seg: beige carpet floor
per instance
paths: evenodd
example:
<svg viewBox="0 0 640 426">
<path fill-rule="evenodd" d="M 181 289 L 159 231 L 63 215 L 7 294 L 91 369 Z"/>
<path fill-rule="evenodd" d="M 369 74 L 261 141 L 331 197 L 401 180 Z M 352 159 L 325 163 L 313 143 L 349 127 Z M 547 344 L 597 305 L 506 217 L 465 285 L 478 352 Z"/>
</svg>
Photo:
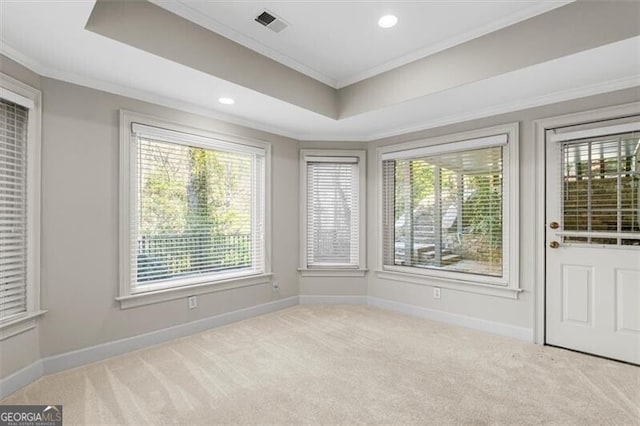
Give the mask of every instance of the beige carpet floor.
<svg viewBox="0 0 640 426">
<path fill-rule="evenodd" d="M 388 424 L 576 424 L 640 424 L 640 368 L 555 348 L 544 347 L 364 306 L 298 306 L 42 378 L 1 402 L 5 404 L 63 404 L 64 424 L 251 424 L 334 424 L 383 423 Z"/>
</svg>

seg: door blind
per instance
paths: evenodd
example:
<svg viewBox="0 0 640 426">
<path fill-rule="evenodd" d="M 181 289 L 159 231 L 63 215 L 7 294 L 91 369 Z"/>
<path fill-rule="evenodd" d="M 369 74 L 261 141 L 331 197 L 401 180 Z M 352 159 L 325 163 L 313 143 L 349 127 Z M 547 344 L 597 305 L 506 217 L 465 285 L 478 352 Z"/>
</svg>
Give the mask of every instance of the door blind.
<svg viewBox="0 0 640 426">
<path fill-rule="evenodd" d="M 136 139 L 136 190 L 131 232 L 134 237 L 131 241 L 133 292 L 147 291 L 183 278 L 196 278 L 203 275 L 216 278 L 264 272 L 264 152 L 248 146 L 245 153 L 237 143 L 230 149 L 225 149 L 228 144 L 210 149 L 139 134 Z"/>
<path fill-rule="evenodd" d="M 561 143 L 562 169 L 563 242 L 633 246 L 640 246 L 640 135 L 638 132 L 598 137 Z"/>
<path fill-rule="evenodd" d="M 27 200 L 26 196 L 27 184 L 26 166 L 27 162 L 27 131 L 28 109 L 12 102 L 0 98 L 0 321 L 22 313 L 26 311 L 27 249 Z"/>
<path fill-rule="evenodd" d="M 307 267 L 338 266 L 359 267 L 359 233 L 358 214 L 359 192 L 359 175 L 357 158 L 340 157 L 339 159 L 323 158 L 312 159 L 306 162 L 307 168 Z"/>
</svg>

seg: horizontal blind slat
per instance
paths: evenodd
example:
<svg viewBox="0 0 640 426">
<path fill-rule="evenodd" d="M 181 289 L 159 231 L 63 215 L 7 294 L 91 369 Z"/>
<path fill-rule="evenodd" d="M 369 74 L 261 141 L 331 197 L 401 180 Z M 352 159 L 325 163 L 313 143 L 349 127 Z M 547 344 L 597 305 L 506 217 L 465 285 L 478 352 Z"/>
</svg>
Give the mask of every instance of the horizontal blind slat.
<svg viewBox="0 0 640 426">
<path fill-rule="evenodd" d="M 438 153 L 432 155 L 412 158 L 402 155 L 383 161 L 383 261 L 385 265 L 430 268 L 502 277 L 507 269 L 503 264 L 504 242 L 502 226 L 504 178 L 503 173 L 503 146 Z"/>
<path fill-rule="evenodd" d="M 307 265 L 311 266 L 343 264 L 357 266 L 359 249 L 358 208 L 358 162 L 332 162 L 328 160 L 323 162 L 307 162 Z"/>
<path fill-rule="evenodd" d="M 253 147 L 246 149 L 241 145 L 225 143 L 219 146 L 224 150 L 201 148 L 202 139 L 193 139 L 190 134 L 180 136 L 171 132 L 162 134 L 163 140 L 150 138 L 155 132 L 140 128 L 142 133 L 136 138 L 136 157 L 137 187 L 135 216 L 132 220 L 131 254 L 134 265 L 132 269 L 132 282 L 141 287 L 158 282 L 185 277 L 242 270 L 259 271 L 263 269 L 263 243 L 264 151 Z M 185 143 L 190 141 L 198 142 L 197 147 Z M 177 143 L 170 141 L 174 135 Z"/>
<path fill-rule="evenodd" d="M 27 196 L 26 177 L 27 159 L 26 154 L 28 109 L 4 99 L 0 99 L 0 318 L 4 319 L 13 316 L 26 310 L 26 258 L 27 250 L 26 201 Z"/>
<path fill-rule="evenodd" d="M 26 312 L 26 306 L 22 305 L 17 305 L 19 306 L 11 307 L 4 307 L 0 308 L 0 320 L 8 320 L 12 318 L 13 317 L 19 317 L 17 316 Z"/>
</svg>

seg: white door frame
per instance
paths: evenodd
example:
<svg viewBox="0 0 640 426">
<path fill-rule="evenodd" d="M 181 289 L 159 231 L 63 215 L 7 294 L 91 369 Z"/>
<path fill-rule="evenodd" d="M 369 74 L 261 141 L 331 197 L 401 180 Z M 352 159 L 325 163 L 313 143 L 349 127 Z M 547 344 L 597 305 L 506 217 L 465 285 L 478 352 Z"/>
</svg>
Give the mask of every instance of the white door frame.
<svg viewBox="0 0 640 426">
<path fill-rule="evenodd" d="M 535 278 L 534 311 L 534 341 L 538 344 L 545 344 L 545 304 L 546 266 L 545 262 L 546 240 L 546 132 L 550 129 L 606 120 L 640 114 L 640 101 L 622 105 L 566 115 L 551 117 L 534 121 L 536 152 L 535 158 L 536 174 L 535 196 L 536 200 L 535 243 L 536 247 L 535 256 Z"/>
</svg>

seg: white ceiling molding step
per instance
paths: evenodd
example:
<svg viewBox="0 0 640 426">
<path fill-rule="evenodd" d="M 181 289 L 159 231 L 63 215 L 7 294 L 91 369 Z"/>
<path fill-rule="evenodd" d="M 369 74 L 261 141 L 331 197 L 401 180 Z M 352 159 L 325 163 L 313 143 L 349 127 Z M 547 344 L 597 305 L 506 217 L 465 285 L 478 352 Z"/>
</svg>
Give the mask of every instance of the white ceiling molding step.
<svg viewBox="0 0 640 426">
<path fill-rule="evenodd" d="M 234 42 L 146 1 L 125 2 L 105 0 L 97 0 L 86 24 L 85 28 L 90 31 L 135 47 L 189 67 L 307 109 L 331 118 L 337 118 L 337 111 L 335 101 L 335 89 Z"/>
<path fill-rule="evenodd" d="M 338 104 L 339 94 L 354 93 L 345 88 L 338 91 L 221 37 L 201 27 L 197 34 L 206 33 L 205 40 L 212 35 L 224 48 L 235 49 L 248 55 L 254 66 L 248 68 L 249 76 L 274 92 L 283 91 L 278 96 L 222 78 L 194 67 L 95 33 L 84 28 L 93 10 L 93 2 L 6 2 L 2 5 L 0 52 L 42 76 L 136 99 L 299 140 L 368 141 L 568 100 L 640 86 L 640 37 L 626 37 L 628 33 L 640 32 L 640 22 L 631 25 L 627 16 L 635 6 L 640 14 L 640 3 L 614 3 L 605 26 L 584 39 L 577 30 L 574 40 L 556 45 L 566 47 L 565 53 L 553 59 L 529 65 L 502 60 L 506 53 L 491 49 L 492 43 L 484 43 L 489 62 L 503 62 L 504 69 L 491 68 L 490 77 L 480 78 L 482 70 L 469 82 L 433 92 L 428 87 L 429 81 L 408 84 L 411 89 L 423 84 L 428 94 L 393 103 L 393 93 L 377 96 L 383 89 L 371 83 L 382 78 L 391 92 L 401 91 L 402 84 L 385 74 L 407 72 L 413 65 L 409 64 L 360 83 L 371 84 L 371 100 L 360 105 L 367 111 L 336 119 L 338 111 L 347 104 Z M 561 7 L 485 36 L 489 38 L 503 32 L 537 28 L 534 23 L 575 7 L 585 7 L 592 12 L 599 6 L 581 2 Z M 127 39 L 131 32 L 154 39 L 143 41 L 153 46 L 158 32 L 151 18 L 145 31 L 124 26 L 117 37 Z M 142 3 L 170 22 L 181 21 L 182 26 L 193 29 L 194 24 L 149 3 Z M 282 14 L 291 26 L 277 34 L 256 23 L 257 28 L 278 37 L 296 29 L 297 22 Z M 167 56 L 173 56 L 177 50 L 187 50 L 179 38 L 165 45 Z M 432 56 L 460 53 L 477 39 Z M 235 105 L 222 105 L 217 101 L 221 96 L 235 99 Z M 220 61 L 229 74 L 235 70 L 233 63 L 225 59 Z M 307 106 L 287 97 L 306 98 Z M 323 88 L 319 97 L 312 95 L 318 87 Z M 98 24 L 110 26 L 112 18 Z M 609 22 L 614 22 L 619 28 L 610 28 Z M 623 36 L 620 41 L 604 42 Z M 375 13 L 376 5 L 367 3 Z M 310 87 L 301 82 L 314 82 Z M 27 29 L 38 27 L 37 33 Z M 278 69 L 289 70 L 280 75 Z"/>
</svg>

